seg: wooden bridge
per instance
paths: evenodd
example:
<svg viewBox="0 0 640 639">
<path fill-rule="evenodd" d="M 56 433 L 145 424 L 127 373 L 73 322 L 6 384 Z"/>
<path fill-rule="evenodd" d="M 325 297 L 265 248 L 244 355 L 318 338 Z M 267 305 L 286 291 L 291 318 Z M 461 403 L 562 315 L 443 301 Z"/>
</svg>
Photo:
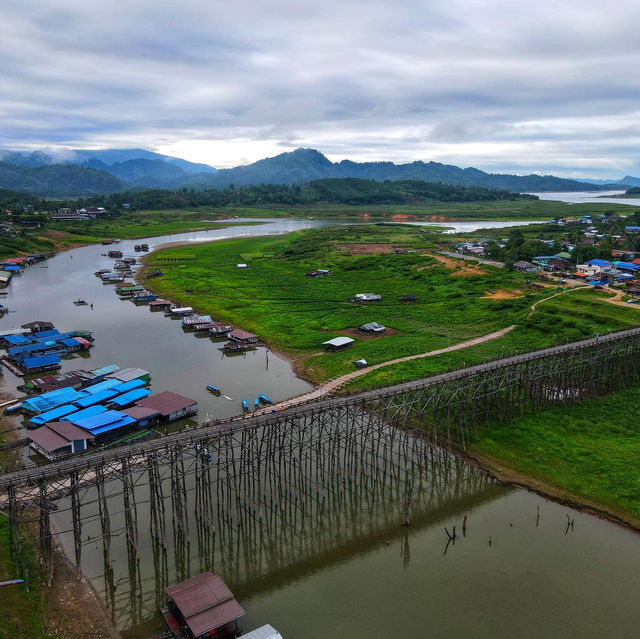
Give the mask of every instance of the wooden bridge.
<svg viewBox="0 0 640 639">
<path fill-rule="evenodd" d="M 116 534 L 124 533 L 130 558 L 139 557 L 138 516 L 143 505 L 155 548 L 167 552 L 167 511 L 179 546 L 183 545 L 195 520 L 198 534 L 244 529 L 272 520 L 304 519 L 312 513 L 339 508 L 350 495 L 364 491 L 372 496 L 394 485 L 397 523 L 409 524 L 417 484 L 437 471 L 438 459 L 447 458 L 449 449 L 464 448 L 481 430 L 547 405 L 566 404 L 602 395 L 639 382 L 640 328 L 637 328 L 490 362 L 376 390 L 322 400 L 268 414 L 204 424 L 198 428 L 123 447 L 88 454 L 0 475 L 0 502 L 10 513 L 13 555 L 19 572 L 23 572 L 20 524 L 28 521 L 39 524 L 41 557 L 52 576 L 52 544 L 51 521 L 53 509 L 61 532 L 72 536 L 77 566 L 81 564 L 83 528 L 89 522 L 99 522 L 107 575 L 112 570 L 111 541 Z"/>
</svg>

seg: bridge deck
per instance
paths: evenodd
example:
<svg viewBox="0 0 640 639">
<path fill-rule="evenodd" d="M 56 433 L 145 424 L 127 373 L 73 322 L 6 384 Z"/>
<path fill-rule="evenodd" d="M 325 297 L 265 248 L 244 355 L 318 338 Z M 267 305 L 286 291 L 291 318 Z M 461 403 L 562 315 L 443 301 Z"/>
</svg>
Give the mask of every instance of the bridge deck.
<svg viewBox="0 0 640 639">
<path fill-rule="evenodd" d="M 416 391 L 447 382 L 502 368 L 534 361 L 542 358 L 568 353 L 640 336 L 640 327 L 531 352 L 444 373 L 423 379 L 343 396 L 314 400 L 307 403 L 276 412 L 246 417 L 238 417 L 222 422 L 204 425 L 196 429 L 171 434 L 161 438 L 53 462 L 42 466 L 4 473 L 0 477 L 0 490 L 6 490 L 8 486 L 62 476 L 74 471 L 97 466 L 104 463 L 118 462 L 137 455 L 143 455 L 177 446 L 182 446 L 205 439 L 212 439 L 246 429 L 266 427 L 285 418 L 298 418 L 321 411 L 352 405 L 361 405 L 374 401 Z"/>
</svg>

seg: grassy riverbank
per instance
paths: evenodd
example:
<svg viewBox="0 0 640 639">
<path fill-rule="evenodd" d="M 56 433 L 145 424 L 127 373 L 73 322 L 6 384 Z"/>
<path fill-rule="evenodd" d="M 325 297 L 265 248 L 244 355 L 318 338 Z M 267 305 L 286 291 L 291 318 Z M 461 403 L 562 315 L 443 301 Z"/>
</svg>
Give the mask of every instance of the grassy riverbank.
<svg viewBox="0 0 640 639">
<path fill-rule="evenodd" d="M 260 222 L 234 221 L 224 222 L 212 222 L 207 220 L 226 217 L 219 212 L 215 215 L 208 211 L 152 211 L 127 213 L 112 219 L 51 223 L 41 228 L 26 228 L 21 230 L 23 236 L 16 238 L 3 238 L 0 244 L 0 258 L 32 253 L 45 253 L 49 255 L 78 246 L 99 243 L 107 239 L 134 239 L 189 232 L 205 229 L 216 229 L 239 225 L 247 226 L 260 224 Z"/>
<path fill-rule="evenodd" d="M 525 475 L 525 483 L 555 496 L 591 506 L 640 528 L 640 427 L 636 419 L 637 407 L 640 402 L 640 388 L 633 387 L 601 398 L 570 406 L 559 406 L 538 411 L 533 415 L 517 417 L 508 424 L 494 424 L 490 433 L 482 429 L 479 441 L 471 444 L 469 454 L 500 476 L 518 481 Z"/>
<path fill-rule="evenodd" d="M 353 360 L 364 358 L 371 364 L 437 349 L 518 324 L 517 328 L 505 337 L 463 351 L 379 369 L 352 382 L 349 389 L 366 388 L 409 379 L 518 351 L 534 350 L 547 345 L 636 325 L 640 319 L 637 309 L 616 307 L 605 302 L 606 295 L 589 290 L 572 292 L 544 303 L 528 318 L 531 304 L 552 294 L 556 289 L 532 289 L 525 284 L 529 276 L 440 256 L 434 243 L 442 238 L 411 226 L 367 226 L 317 228 L 281 237 L 261 237 L 174 248 L 151 254 L 145 261 L 150 269 L 160 268 L 166 276 L 148 282 L 159 294 L 256 333 L 273 347 L 298 357 L 300 370 L 315 383 L 354 370 Z M 349 335 L 357 340 L 351 348 L 337 353 L 323 353 L 321 343 L 338 335 Z M 373 338 L 359 336 L 353 329 L 373 320 L 389 328 L 384 336 Z M 363 304 L 350 302 L 348 298 L 364 291 L 382 295 L 382 302 Z M 335 273 L 330 277 L 308 278 L 304 273 L 316 269 L 330 269 Z M 401 303 L 397 299 L 404 294 L 417 294 L 418 303 Z M 237 263 L 249 263 L 249 269 L 237 269 Z M 390 250 L 403 250 L 403 254 L 391 254 Z"/>
</svg>

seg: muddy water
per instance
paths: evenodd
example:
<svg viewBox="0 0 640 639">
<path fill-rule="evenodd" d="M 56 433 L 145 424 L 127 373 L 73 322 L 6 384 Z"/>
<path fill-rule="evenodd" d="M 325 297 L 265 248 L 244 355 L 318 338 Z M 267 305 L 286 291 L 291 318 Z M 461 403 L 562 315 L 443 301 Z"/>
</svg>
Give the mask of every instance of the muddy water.
<svg viewBox="0 0 640 639">
<path fill-rule="evenodd" d="M 640 591 L 640 537 L 628 530 L 549 502 L 525 491 L 496 485 L 459 462 L 450 472 L 428 477 L 414 500 L 411 526 L 401 528 L 397 495 L 373 499 L 368 494 L 348 498 L 338 509 L 328 510 L 290 526 L 263 523 L 244 529 L 220 526 L 207 538 L 192 521 L 188 541 L 167 521 L 167 554 L 154 554 L 150 536 L 146 486 L 142 476 L 136 491 L 139 513 L 139 560 L 129 561 L 116 489 L 111 496 L 115 590 L 107 584 L 98 517 L 84 527 L 82 568 L 101 594 L 117 624 L 129 639 L 141 639 L 163 629 L 156 610 L 162 599 L 162 586 L 213 567 L 229 583 L 247 612 L 241 623 L 246 630 L 271 622 L 286 639 L 424 637 L 636 637 L 638 626 L 637 596 Z M 262 393 L 281 399 L 308 390 L 309 385 L 294 376 L 288 363 L 261 348 L 245 357 L 222 358 L 217 343 L 183 333 L 178 322 L 116 298 L 112 287 L 102 285 L 92 272 L 113 262 L 100 255 L 107 248 L 95 245 L 70 251 L 29 269 L 13 281 L 5 304 L 14 311 L 0 320 L 2 330 L 35 319 L 51 320 L 61 329 L 82 328 L 93 331 L 96 341 L 88 359 L 65 360 L 64 370 L 96 367 L 115 362 L 123 366 L 138 366 L 152 371 L 152 391 L 173 390 L 199 400 L 201 416 L 222 417 L 239 413 L 240 398 Z M 180 240 L 203 241 L 224 237 L 283 232 L 321 223 L 281 220 L 258 227 L 241 227 L 148 240 L 151 245 Z M 54 521 L 65 549 L 73 557 L 68 512 L 62 499 Z M 209 382 L 218 385 L 233 400 L 211 397 L 204 389 Z M 1 390 L 14 390 L 17 380 L 7 373 L 0 381 Z M 445 529 L 456 524 L 459 538 L 447 547 Z M 79 296 L 94 304 L 94 309 L 72 305 Z M 130 254 L 136 241 L 121 242 L 117 247 Z M 467 535 L 461 537 L 462 517 L 468 516 Z M 89 491 L 87 509 L 98 511 Z M 567 531 L 567 515 L 575 524 Z"/>
</svg>

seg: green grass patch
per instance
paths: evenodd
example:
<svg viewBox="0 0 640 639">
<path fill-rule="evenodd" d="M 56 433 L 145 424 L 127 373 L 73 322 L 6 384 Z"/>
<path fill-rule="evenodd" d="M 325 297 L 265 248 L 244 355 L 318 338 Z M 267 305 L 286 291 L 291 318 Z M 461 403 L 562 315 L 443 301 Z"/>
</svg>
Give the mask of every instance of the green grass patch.
<svg viewBox="0 0 640 639">
<path fill-rule="evenodd" d="M 465 272 L 470 266 L 462 262 L 453 270 L 427 254 L 435 249 L 432 236 L 415 227 L 370 225 L 314 229 L 277 237 L 244 238 L 166 250 L 151 254 L 146 259 L 148 268 L 162 267 L 165 276 L 149 283 L 159 294 L 256 333 L 273 346 L 295 353 L 308 355 L 307 368 L 311 378 L 320 381 L 354 369 L 353 360 L 365 357 L 371 364 L 439 348 L 485 334 L 524 320 L 532 302 L 545 294 L 525 287 L 526 276 L 490 267 L 469 276 L 457 276 L 457 271 Z M 322 342 L 373 320 L 391 329 L 387 335 L 373 340 L 356 336 L 356 343 L 348 350 L 329 354 L 322 352 Z M 348 298 L 363 291 L 382 294 L 382 302 L 365 304 L 351 303 Z M 519 296 L 509 299 L 489 299 L 488 290 L 510 291 Z M 331 277 L 305 278 L 305 272 L 326 268 L 335 272 Z M 367 254 L 367 244 L 389 245 L 381 254 Z M 410 292 L 418 296 L 418 303 L 401 303 L 397 298 Z M 400 246 L 408 252 L 391 254 L 391 249 Z M 171 263 L 189 254 L 196 259 Z M 249 269 L 237 269 L 239 262 L 247 262 Z M 361 250 L 365 254 L 349 254 Z"/>
<path fill-rule="evenodd" d="M 478 442 L 472 443 L 469 451 L 487 455 L 506 467 L 555 486 L 573 495 L 599 503 L 610 509 L 640 520 L 640 426 L 637 419 L 637 408 L 640 402 L 640 388 L 634 387 L 600 398 L 569 406 L 559 406 L 538 411 L 533 415 L 515 418 L 511 423 L 493 426 L 491 432 L 482 431 Z"/>
<path fill-rule="evenodd" d="M 0 639 L 13 639 L 18 636 L 24 639 L 47 639 L 51 636 L 45 632 L 45 586 L 42 580 L 40 565 L 37 560 L 33 546 L 23 535 L 23 543 L 29 574 L 29 593 L 23 585 L 15 585 L 2 587 L 0 595 Z M 9 545 L 9 524 L 8 517 L 0 512 L 0 581 L 15 579 L 23 576 L 17 574 L 14 561 L 10 558 Z M 16 634 L 16 620 L 18 629 Z"/>
</svg>

